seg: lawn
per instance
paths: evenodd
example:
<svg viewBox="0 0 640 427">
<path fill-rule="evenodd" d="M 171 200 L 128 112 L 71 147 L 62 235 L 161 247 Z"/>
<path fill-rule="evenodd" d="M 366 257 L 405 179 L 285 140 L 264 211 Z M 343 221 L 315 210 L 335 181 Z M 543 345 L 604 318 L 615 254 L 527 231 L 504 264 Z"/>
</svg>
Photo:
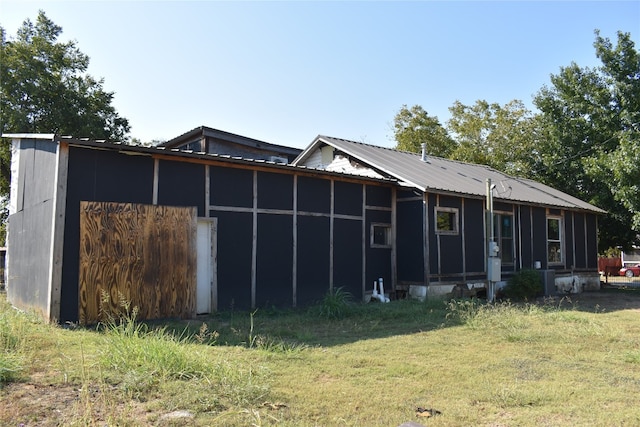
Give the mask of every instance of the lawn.
<svg viewBox="0 0 640 427">
<path fill-rule="evenodd" d="M 144 324 L 136 322 L 131 309 L 117 321 L 93 329 L 42 324 L 34 315 L 16 312 L 0 295 L 0 425 L 15 426 L 148 426 L 397 426 L 410 420 L 427 426 L 595 426 L 640 425 L 640 290 L 609 290 L 527 304 L 499 303 L 491 306 L 469 300 L 398 301 L 346 307 L 326 303 L 307 310 L 287 311 L 260 309 L 253 312 L 226 312 L 197 320 Z M 438 410 L 431 418 L 416 408 Z"/>
</svg>

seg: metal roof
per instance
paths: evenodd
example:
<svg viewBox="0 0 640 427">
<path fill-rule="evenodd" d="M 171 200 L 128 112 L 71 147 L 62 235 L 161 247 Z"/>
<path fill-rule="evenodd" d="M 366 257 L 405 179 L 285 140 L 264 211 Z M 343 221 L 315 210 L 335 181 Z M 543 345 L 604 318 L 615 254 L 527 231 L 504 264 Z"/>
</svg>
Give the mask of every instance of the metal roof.
<svg viewBox="0 0 640 427">
<path fill-rule="evenodd" d="M 515 202 L 604 213 L 605 211 L 579 199 L 538 182 L 528 179 L 512 177 L 487 166 L 467 163 L 430 156 L 424 162 L 419 154 L 401 151 L 327 136 L 319 135 L 303 153 L 291 163 L 300 166 L 314 152 L 325 144 L 331 146 L 352 158 L 380 172 L 384 175 L 397 179 L 401 184 L 416 188 L 424 192 L 450 193 L 482 198 L 486 197 L 486 180 L 490 179 L 495 184 L 494 199 L 510 202 Z"/>
</svg>

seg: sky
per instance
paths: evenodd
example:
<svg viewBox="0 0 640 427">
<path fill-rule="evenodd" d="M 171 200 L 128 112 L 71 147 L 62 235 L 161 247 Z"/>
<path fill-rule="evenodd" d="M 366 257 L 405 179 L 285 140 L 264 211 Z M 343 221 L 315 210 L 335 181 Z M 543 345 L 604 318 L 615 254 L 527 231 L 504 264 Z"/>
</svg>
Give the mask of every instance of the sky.
<svg viewBox="0 0 640 427">
<path fill-rule="evenodd" d="M 39 10 L 43 10 L 51 20 L 64 29 L 59 41 L 75 40 L 79 49 L 90 57 L 89 75 L 104 79 L 104 88 L 115 93 L 113 104 L 120 115 L 130 120 L 131 136 L 144 141 L 169 140 L 201 125 L 277 144 L 305 148 L 318 134 L 393 147 L 393 118 L 403 105 L 420 105 L 432 116 L 436 116 L 444 126 L 450 117 L 449 110 L 456 100 L 470 106 L 480 99 L 503 105 L 516 98 L 533 111 L 532 97 L 545 85 L 550 85 L 550 76 L 574 62 L 583 67 L 600 66 L 593 47 L 596 29 L 615 44 L 618 31 L 629 32 L 640 50 L 640 1 L 410 1 L 322 1 L 233 1 L 54 1 L 0 0 L 0 24 L 11 38 L 27 17 L 35 22 Z"/>
</svg>

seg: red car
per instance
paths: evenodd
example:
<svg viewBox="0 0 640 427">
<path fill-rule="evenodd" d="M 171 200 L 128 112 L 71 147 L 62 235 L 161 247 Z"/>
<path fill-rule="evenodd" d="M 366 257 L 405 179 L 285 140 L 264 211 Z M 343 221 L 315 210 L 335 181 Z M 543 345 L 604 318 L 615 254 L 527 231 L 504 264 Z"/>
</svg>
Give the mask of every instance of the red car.
<svg viewBox="0 0 640 427">
<path fill-rule="evenodd" d="M 619 270 L 619 275 L 621 276 L 625 276 L 629 278 L 636 276 L 634 277 L 636 277 L 640 276 L 640 264 L 636 264 L 638 265 L 624 267 Z"/>
</svg>

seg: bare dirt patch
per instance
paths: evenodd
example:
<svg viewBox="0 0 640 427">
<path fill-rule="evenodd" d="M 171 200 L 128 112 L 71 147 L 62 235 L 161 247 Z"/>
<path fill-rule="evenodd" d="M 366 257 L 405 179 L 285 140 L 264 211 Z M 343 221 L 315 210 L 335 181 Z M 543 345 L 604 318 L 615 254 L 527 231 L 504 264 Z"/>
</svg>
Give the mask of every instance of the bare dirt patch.
<svg viewBox="0 0 640 427">
<path fill-rule="evenodd" d="M 586 311 L 609 312 L 623 310 L 635 310 L 640 311 L 640 288 L 611 288 L 603 289 L 599 291 L 593 291 L 554 297 L 562 307 L 568 308 L 573 307 L 579 310 Z"/>
<path fill-rule="evenodd" d="M 131 401 L 126 403 L 116 402 L 114 396 L 110 396 L 108 391 L 96 386 L 85 385 L 86 389 L 80 388 L 76 385 L 66 384 L 50 384 L 44 383 L 39 379 L 42 375 L 35 374 L 28 381 L 11 383 L 0 390 L 0 425 L 22 427 L 52 427 L 74 425 L 110 425 L 109 421 L 113 414 L 129 414 L 133 425 L 150 425 L 147 415 L 142 403 Z"/>
</svg>

